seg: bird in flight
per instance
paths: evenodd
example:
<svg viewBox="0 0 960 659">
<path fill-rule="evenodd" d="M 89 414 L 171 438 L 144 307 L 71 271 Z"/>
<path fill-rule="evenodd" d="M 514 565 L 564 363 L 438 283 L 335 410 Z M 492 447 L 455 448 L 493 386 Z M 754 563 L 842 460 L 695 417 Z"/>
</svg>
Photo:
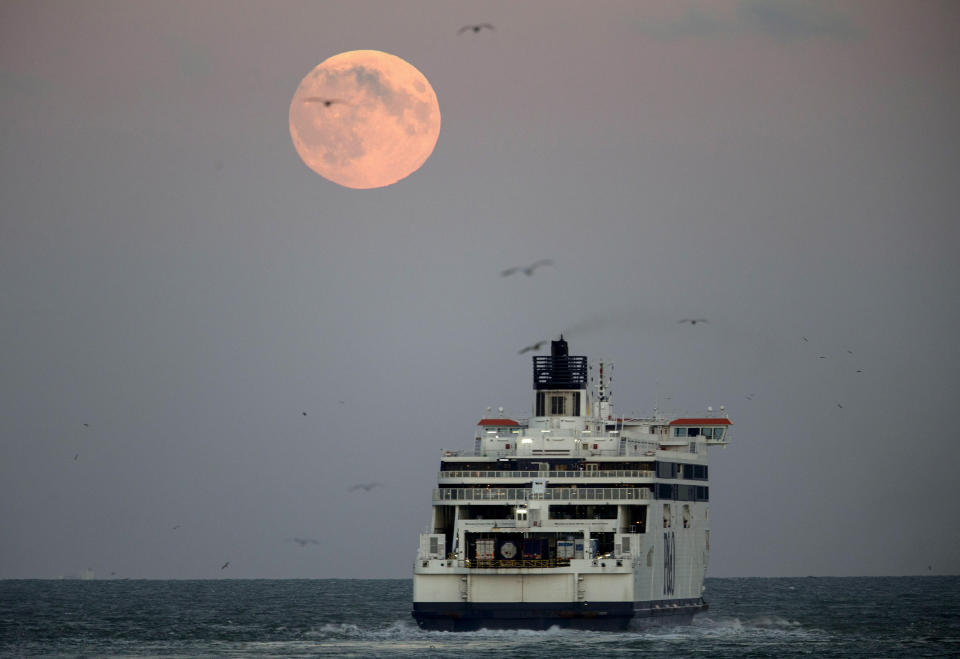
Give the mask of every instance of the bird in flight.
<svg viewBox="0 0 960 659">
<path fill-rule="evenodd" d="M 500 275 L 503 277 L 509 276 L 517 272 L 522 271 L 528 276 L 532 276 L 537 268 L 543 266 L 552 264 L 552 260 L 548 259 L 541 259 L 527 266 L 515 266 L 501 271 Z"/>
<path fill-rule="evenodd" d="M 76 461 L 78 460 L 79 454 L 75 454 L 74 459 L 72 460 Z"/>
<path fill-rule="evenodd" d="M 88 428 L 89 428 L 89 423 L 82 423 L 83 427 Z"/>
<path fill-rule="evenodd" d="M 692 325 L 695 325 L 699 323 L 706 323 L 709 321 L 704 318 L 690 318 L 686 319 L 677 320 L 678 324 L 688 323 Z"/>
<path fill-rule="evenodd" d="M 225 569 L 230 565 L 230 561 L 226 561 L 221 567 L 221 571 Z"/>
<path fill-rule="evenodd" d="M 527 352 L 540 350 L 543 345 L 548 342 L 546 340 L 542 340 L 527 346 L 518 351 L 518 354 L 523 354 Z"/>
<path fill-rule="evenodd" d="M 307 416 L 307 412 L 305 411 L 303 411 L 302 414 L 303 417 Z"/>
<path fill-rule="evenodd" d="M 747 394 L 745 396 L 747 400 L 753 400 L 753 396 L 756 394 Z"/>
<path fill-rule="evenodd" d="M 350 487 L 348 491 L 356 491 L 361 489 L 367 492 L 371 491 L 374 487 L 380 486 L 380 483 L 376 482 L 371 482 L 373 483 L 356 484 Z"/>
<path fill-rule="evenodd" d="M 303 538 L 296 537 L 292 538 L 288 538 L 287 541 L 297 543 L 300 547 L 304 547 L 310 544 L 318 545 L 320 544 L 316 539 L 310 538 Z"/>
<path fill-rule="evenodd" d="M 173 526 L 171 530 L 176 530 L 180 528 L 181 526 L 182 525 L 178 524 L 174 526 Z"/>
<path fill-rule="evenodd" d="M 460 28 L 457 33 L 459 35 L 465 32 L 470 31 L 474 33 L 478 33 L 484 29 L 495 30 L 494 25 L 487 23 L 481 23 L 483 24 L 467 25 Z"/>
<path fill-rule="evenodd" d="M 329 107 L 335 104 L 345 104 L 346 102 L 340 99 L 333 98 L 313 97 L 307 97 L 303 99 L 303 103 L 321 103 L 325 107 Z"/>
<path fill-rule="evenodd" d="M 802 336 L 801 335 L 801 339 L 805 342 L 808 342 L 808 339 L 806 337 Z"/>
</svg>

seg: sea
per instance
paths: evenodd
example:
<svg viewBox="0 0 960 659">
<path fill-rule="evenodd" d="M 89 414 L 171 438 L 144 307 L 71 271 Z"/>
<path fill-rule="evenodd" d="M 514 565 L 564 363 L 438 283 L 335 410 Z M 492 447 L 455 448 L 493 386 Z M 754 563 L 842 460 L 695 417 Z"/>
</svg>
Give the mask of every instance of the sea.
<svg viewBox="0 0 960 659">
<path fill-rule="evenodd" d="M 597 632 L 554 629 L 539 631 L 428 632 L 419 630 L 411 616 L 411 580 L 217 580 L 195 581 L 118 580 L 0 580 L 0 657 L 257 657 L 532 657 L 933 657 L 960 656 L 960 576 L 926 576 L 889 578 L 708 578 L 705 595 L 710 607 L 689 625 L 640 628 L 624 632 Z"/>
</svg>

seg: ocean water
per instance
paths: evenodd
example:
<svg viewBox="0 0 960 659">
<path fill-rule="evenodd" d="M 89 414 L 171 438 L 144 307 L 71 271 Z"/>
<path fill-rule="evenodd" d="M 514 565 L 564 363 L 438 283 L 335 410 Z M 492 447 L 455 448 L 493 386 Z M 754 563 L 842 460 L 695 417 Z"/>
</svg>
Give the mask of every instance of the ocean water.
<svg viewBox="0 0 960 659">
<path fill-rule="evenodd" d="M 648 657 L 777 657 L 807 655 L 818 657 L 907 657 L 960 656 L 960 577 L 929 577 L 889 578 L 778 578 L 708 579 L 705 596 L 712 607 L 687 626 L 648 628 L 626 632 L 540 631 L 425 632 L 418 629 L 410 615 L 411 580 L 0 581 L 0 657 L 37 656 L 180 656 L 493 657 L 643 656 Z"/>
</svg>

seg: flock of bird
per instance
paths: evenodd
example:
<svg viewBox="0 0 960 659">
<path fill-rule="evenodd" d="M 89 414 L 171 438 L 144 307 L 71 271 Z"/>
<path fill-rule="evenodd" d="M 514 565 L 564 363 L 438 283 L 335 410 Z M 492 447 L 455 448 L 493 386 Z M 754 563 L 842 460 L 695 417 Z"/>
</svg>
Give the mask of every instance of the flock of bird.
<svg viewBox="0 0 960 659">
<path fill-rule="evenodd" d="M 528 277 L 533 276 L 537 269 L 544 266 L 553 265 L 552 259 L 541 259 L 527 265 L 518 265 L 507 268 L 500 272 L 500 277 L 507 277 L 522 272 Z M 522 355 L 529 352 L 535 352 L 540 350 L 551 341 L 548 339 L 541 339 L 520 349 L 517 354 Z M 707 318 L 684 318 L 677 321 L 678 324 L 687 324 L 694 326 L 701 324 L 705 324 L 709 322 Z"/>
<path fill-rule="evenodd" d="M 512 266 L 500 271 L 500 277 L 508 277 L 522 272 L 526 277 L 532 277 L 539 268 L 553 265 L 553 261 L 549 259 L 540 259 L 529 264 Z M 303 103 L 314 104 L 319 104 L 326 108 L 336 105 L 349 105 L 348 101 L 338 98 L 329 98 L 313 96 L 302 99 Z M 485 30 L 494 31 L 495 27 L 489 23 L 464 25 L 456 31 L 458 36 L 467 33 L 477 34 Z M 376 482 L 356 483 L 348 488 L 349 493 L 360 491 L 369 492 L 378 487 L 382 487 L 382 483 Z M 547 339 L 541 339 L 520 349 L 517 354 L 522 355 L 526 353 L 539 351 L 551 341 Z M 317 539 L 307 537 L 286 538 L 286 542 L 294 543 L 302 548 L 312 545 L 321 545 Z M 694 326 L 708 323 L 708 318 L 684 318 L 677 321 L 678 324 L 687 324 Z M 231 564 L 229 560 L 221 564 L 220 571 L 226 570 Z M 746 399 L 752 401 L 756 394 L 752 393 L 744 395 Z M 170 529 L 175 531 L 181 528 L 181 524 L 176 524 Z M 79 460 L 80 454 L 76 453 L 73 458 L 74 463 Z M 301 416 L 308 417 L 308 411 L 302 411 Z M 89 429 L 90 423 L 82 423 L 83 427 Z M 809 343 L 806 336 L 800 338 L 805 343 Z M 820 354 L 819 359 L 826 359 L 826 355 Z M 837 403 L 838 408 L 843 409 L 843 404 Z M 857 369 L 855 373 L 862 373 L 862 369 Z M 848 349 L 847 352 L 852 355 L 853 351 Z M 346 401 L 339 400 L 340 405 Z"/>
<path fill-rule="evenodd" d="M 370 482 L 366 483 L 356 483 L 348 488 L 349 493 L 358 491 L 369 492 L 378 487 L 382 487 L 384 484 L 377 482 Z M 303 548 L 309 545 L 320 545 L 320 542 L 314 538 L 303 537 L 286 538 L 286 542 L 292 542 Z M 232 564 L 229 560 L 221 564 L 220 571 L 226 570 Z M 169 528 L 172 531 L 177 531 L 183 526 L 178 523 Z M 90 425 L 87 421 L 80 425 L 86 429 L 90 429 Z M 78 461 L 80 454 L 76 453 L 73 458 L 74 462 Z M 305 410 L 300 413 L 304 417 L 309 416 Z M 345 400 L 339 400 L 338 403 L 345 404 Z M 115 576 L 117 572 L 110 572 L 111 576 Z"/>
<path fill-rule="evenodd" d="M 527 265 L 519 265 L 506 268 L 499 273 L 502 278 L 521 272 L 528 276 L 533 276 L 536 270 L 540 267 L 553 264 L 552 259 L 542 259 Z M 521 348 L 516 354 L 520 355 L 539 351 L 551 341 L 548 339 L 542 339 Z M 691 326 L 703 325 L 709 323 L 708 318 L 697 317 L 678 319 L 677 324 L 687 324 Z M 745 394 L 745 400 L 753 401 L 755 393 Z M 838 409 L 844 409 L 844 405 L 838 401 L 836 405 Z M 826 354 L 818 354 L 818 359 L 827 359 Z M 809 343 L 809 339 L 801 335 L 801 340 L 805 343 Z M 863 373 L 862 369 L 858 368 L 854 371 L 858 374 Z M 853 355 L 853 350 L 847 348 L 846 353 Z"/>
</svg>

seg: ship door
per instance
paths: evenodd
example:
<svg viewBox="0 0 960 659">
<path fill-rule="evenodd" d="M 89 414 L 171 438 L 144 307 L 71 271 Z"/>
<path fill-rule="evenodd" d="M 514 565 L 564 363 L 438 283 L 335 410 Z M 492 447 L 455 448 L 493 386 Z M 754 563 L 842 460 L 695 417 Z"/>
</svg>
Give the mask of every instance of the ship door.
<svg viewBox="0 0 960 659">
<path fill-rule="evenodd" d="M 528 518 L 528 509 L 524 506 L 518 506 L 515 513 L 516 525 L 518 527 L 527 527 L 529 523 Z"/>
</svg>

